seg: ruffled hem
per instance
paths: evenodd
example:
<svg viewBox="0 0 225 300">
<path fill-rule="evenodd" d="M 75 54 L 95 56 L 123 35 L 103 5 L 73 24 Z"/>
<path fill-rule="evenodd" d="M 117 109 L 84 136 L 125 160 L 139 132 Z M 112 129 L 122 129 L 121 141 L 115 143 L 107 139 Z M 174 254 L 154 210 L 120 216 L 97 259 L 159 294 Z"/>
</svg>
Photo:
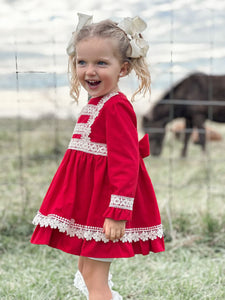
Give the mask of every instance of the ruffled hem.
<svg viewBox="0 0 225 300">
<path fill-rule="evenodd" d="M 43 245 L 47 245 L 53 248 L 55 248 L 74 255 L 96 258 L 126 258 L 135 256 L 137 254 L 147 255 L 151 252 L 157 253 L 165 250 L 164 243 L 164 239 L 159 237 L 153 240 L 149 240 L 145 241 L 140 240 L 136 242 L 126 243 L 120 242 L 122 241 L 114 242 L 110 241 L 105 243 L 101 241 L 97 243 L 94 239 L 88 240 L 79 238 L 75 236 L 71 237 L 57 229 L 52 229 L 50 226 L 41 228 L 39 224 L 35 229 L 31 239 L 31 243 L 36 244 Z"/>
<path fill-rule="evenodd" d="M 97 242 L 102 242 L 106 243 L 110 241 L 104 235 L 103 228 L 78 224 L 72 219 L 70 220 L 61 217 L 54 214 L 50 214 L 46 216 L 38 212 L 33 221 L 33 225 L 38 225 L 41 227 L 49 227 L 53 229 L 58 229 L 60 232 L 65 233 L 71 237 L 75 236 L 80 239 L 84 239 L 88 241 L 93 240 Z M 134 242 L 152 240 L 163 237 L 163 228 L 162 223 L 158 225 L 149 227 L 133 228 L 126 228 L 124 236 L 119 240 L 115 240 L 114 242 L 130 243 Z"/>
</svg>

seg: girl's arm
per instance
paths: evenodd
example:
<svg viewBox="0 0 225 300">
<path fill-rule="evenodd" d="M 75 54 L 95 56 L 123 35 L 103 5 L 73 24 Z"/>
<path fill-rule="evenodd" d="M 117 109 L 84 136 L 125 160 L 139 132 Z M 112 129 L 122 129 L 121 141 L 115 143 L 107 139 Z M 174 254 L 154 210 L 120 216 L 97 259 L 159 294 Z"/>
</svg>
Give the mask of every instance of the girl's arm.
<svg viewBox="0 0 225 300">
<path fill-rule="evenodd" d="M 118 98 L 113 100 L 111 103 L 106 103 L 107 107 L 106 120 L 106 133 L 108 157 L 108 173 L 110 184 L 110 193 L 109 206 L 105 212 L 103 217 L 119 221 L 127 221 L 131 220 L 138 179 L 140 154 L 139 151 L 138 138 L 136 126 L 136 116 L 131 105 L 127 99 Z"/>
</svg>

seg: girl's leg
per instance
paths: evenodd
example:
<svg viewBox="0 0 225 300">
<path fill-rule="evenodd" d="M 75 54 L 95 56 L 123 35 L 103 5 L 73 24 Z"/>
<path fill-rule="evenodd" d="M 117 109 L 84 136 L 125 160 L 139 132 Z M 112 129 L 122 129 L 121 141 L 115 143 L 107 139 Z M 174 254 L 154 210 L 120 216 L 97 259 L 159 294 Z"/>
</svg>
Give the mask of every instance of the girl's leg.
<svg viewBox="0 0 225 300">
<path fill-rule="evenodd" d="M 111 300 L 112 298 L 112 294 L 108 284 L 108 279 L 110 264 L 110 262 L 104 262 L 90 259 L 86 257 L 79 257 L 79 260 L 78 267 L 83 277 L 89 292 L 89 300 Z"/>
</svg>

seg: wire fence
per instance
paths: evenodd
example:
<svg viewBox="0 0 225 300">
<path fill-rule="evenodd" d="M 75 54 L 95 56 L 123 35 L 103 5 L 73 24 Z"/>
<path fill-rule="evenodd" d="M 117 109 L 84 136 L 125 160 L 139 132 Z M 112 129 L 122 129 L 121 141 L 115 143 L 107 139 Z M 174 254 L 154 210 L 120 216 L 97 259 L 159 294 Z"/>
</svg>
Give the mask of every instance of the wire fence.
<svg viewBox="0 0 225 300">
<path fill-rule="evenodd" d="M 41 44 L 48 47 L 48 55 L 51 59 L 51 63 L 44 58 L 43 63 L 40 67 L 41 60 L 36 63 L 37 68 L 24 65 L 23 52 L 19 50 L 21 44 L 17 41 L 9 46 L 14 49 L 14 61 L 9 68 L 13 71 L 8 73 L 5 79 L 6 86 L 11 85 L 9 96 L 6 92 L 7 88 L 1 90 L 2 97 L 1 104 L 4 108 L 8 100 L 7 109 L 14 112 L 12 116 L 2 115 L 1 119 L 2 129 L 2 141 L 10 137 L 6 134 L 8 127 L 13 126 L 13 134 L 17 141 L 13 145 L 3 142 L 1 158 L 1 175 L 0 184 L 4 198 L 1 205 L 2 210 L 11 209 L 11 195 L 20 199 L 23 214 L 33 201 L 33 197 L 41 198 L 40 194 L 36 195 L 37 176 L 45 177 L 43 185 L 45 189 L 49 183 L 51 173 L 61 159 L 66 146 L 62 146 L 62 141 L 69 137 L 79 109 L 70 101 L 66 69 L 66 56 L 56 49 L 62 48 L 62 42 L 55 41 L 54 37 L 49 41 Z M 157 157 L 152 156 L 150 160 L 146 160 L 146 164 L 152 174 L 155 188 L 162 198 L 161 205 L 166 212 L 169 222 L 169 231 L 174 232 L 172 216 L 174 199 L 185 197 L 188 201 L 197 193 L 197 199 L 201 199 L 198 205 L 202 207 L 202 202 L 210 211 L 211 203 L 217 196 L 219 202 L 225 198 L 224 185 L 225 181 L 224 174 L 225 168 L 221 167 L 225 160 L 224 149 L 225 130 L 224 125 L 214 127 L 222 134 L 222 141 L 216 144 L 208 142 L 206 154 L 203 156 L 200 149 L 191 145 L 190 154 L 185 161 L 181 159 L 178 149 L 180 145 L 170 129 L 172 122 L 166 127 L 157 128 L 153 127 L 149 128 L 150 133 L 166 133 L 165 148 L 162 155 Z M 166 72 L 162 67 L 161 73 L 156 69 L 160 61 L 156 62 L 155 72 L 153 76 L 153 90 L 154 88 L 154 76 L 157 80 L 163 73 L 167 73 L 167 88 L 173 86 L 178 76 L 181 78 L 187 75 L 187 72 L 175 72 L 174 56 L 177 52 L 176 48 L 179 44 L 174 37 L 176 29 L 174 25 L 175 14 L 171 10 L 170 21 L 170 54 L 166 63 L 169 67 Z M 175 105 L 185 106 L 189 105 L 210 107 L 217 106 L 224 108 L 225 104 L 225 94 L 223 102 L 211 98 L 203 100 L 194 99 L 187 101 L 183 99 L 173 99 L 172 94 L 170 99 L 162 101 L 162 104 L 170 105 L 170 114 L 174 114 L 173 110 Z M 224 41 L 214 42 L 215 31 L 215 16 L 214 11 L 211 15 L 211 33 L 210 40 L 203 45 L 208 49 L 208 73 L 213 73 L 214 60 L 218 59 L 214 55 L 215 49 L 219 45 L 225 46 Z M 35 145 L 35 139 L 32 135 L 44 120 L 46 128 L 39 129 L 39 135 L 44 135 L 48 142 L 46 142 L 49 153 L 38 151 L 42 146 L 40 138 Z M 32 160 L 38 160 L 42 166 L 42 173 L 33 176 L 30 167 Z M 162 45 L 161 41 L 151 41 L 152 47 Z M 31 48 L 36 45 L 27 40 L 23 44 Z M 179 172 L 186 172 L 190 168 L 194 172 L 186 178 L 185 174 Z M 13 162 L 13 169 L 16 170 L 16 175 L 11 173 L 10 161 Z M 10 195 L 9 191 L 12 190 L 12 185 L 17 188 L 15 194 Z M 190 132 L 194 129 L 184 128 L 183 132 Z M 50 168 L 50 160 L 55 162 L 54 167 Z M 154 168 L 163 170 L 154 174 Z M 46 99 L 37 105 L 40 98 Z M 200 129 L 199 133 L 205 133 L 205 129 Z M 204 189 L 204 194 L 199 193 L 200 189 Z M 33 126 L 28 122 L 32 118 Z M 45 176 L 46 168 L 50 172 Z M 35 60 L 34 52 L 31 60 Z M 198 44 L 199 40 L 191 43 Z M 43 153 L 38 157 L 36 153 Z M 38 106 L 39 112 L 35 114 Z M 209 114 L 207 119 L 212 119 Z M 194 169 L 196 164 L 199 169 Z M 63 109 L 64 115 L 60 114 Z M 8 144 L 9 150 L 5 148 Z M 40 183 L 38 189 L 42 188 Z M 191 190 L 190 186 L 195 187 Z M 65 67 L 62 68 L 62 62 Z M 26 114 L 26 108 L 29 113 Z M 202 168 L 204 164 L 204 173 Z"/>
</svg>

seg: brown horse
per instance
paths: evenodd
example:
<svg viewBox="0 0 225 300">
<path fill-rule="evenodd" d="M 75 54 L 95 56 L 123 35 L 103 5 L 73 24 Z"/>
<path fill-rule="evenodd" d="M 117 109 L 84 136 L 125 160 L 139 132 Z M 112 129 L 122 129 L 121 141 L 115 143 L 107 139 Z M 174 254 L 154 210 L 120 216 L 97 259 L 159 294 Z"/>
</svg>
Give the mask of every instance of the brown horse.
<svg viewBox="0 0 225 300">
<path fill-rule="evenodd" d="M 177 118 L 185 118 L 186 124 L 184 143 L 181 155 L 184 157 L 187 153 L 187 147 L 190 136 L 194 128 L 197 128 L 199 135 L 199 142 L 204 152 L 206 143 L 204 122 L 208 119 L 212 121 L 225 123 L 225 75 L 220 76 L 201 74 L 203 73 L 193 73 L 173 87 L 156 103 L 150 112 L 143 117 L 142 127 L 145 132 L 149 134 L 150 146 L 152 155 L 160 155 L 162 148 L 165 135 L 165 127 L 167 123 Z"/>
</svg>

